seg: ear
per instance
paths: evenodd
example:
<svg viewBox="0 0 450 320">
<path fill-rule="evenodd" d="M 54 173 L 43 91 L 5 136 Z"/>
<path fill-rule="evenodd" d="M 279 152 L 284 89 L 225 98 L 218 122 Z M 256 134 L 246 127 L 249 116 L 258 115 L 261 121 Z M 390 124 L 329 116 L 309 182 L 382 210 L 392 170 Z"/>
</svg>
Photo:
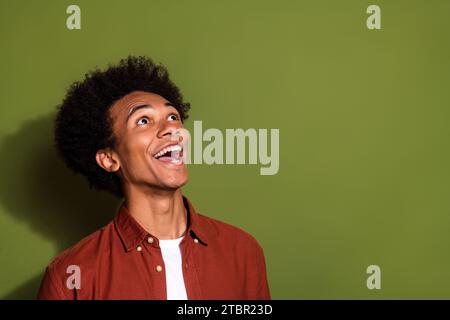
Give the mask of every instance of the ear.
<svg viewBox="0 0 450 320">
<path fill-rule="evenodd" d="M 97 151 L 96 156 L 96 161 L 100 167 L 109 172 L 114 172 L 118 171 L 121 165 L 120 166 L 120 161 L 117 155 L 112 149 L 108 148 L 104 149 L 101 149 Z"/>
</svg>

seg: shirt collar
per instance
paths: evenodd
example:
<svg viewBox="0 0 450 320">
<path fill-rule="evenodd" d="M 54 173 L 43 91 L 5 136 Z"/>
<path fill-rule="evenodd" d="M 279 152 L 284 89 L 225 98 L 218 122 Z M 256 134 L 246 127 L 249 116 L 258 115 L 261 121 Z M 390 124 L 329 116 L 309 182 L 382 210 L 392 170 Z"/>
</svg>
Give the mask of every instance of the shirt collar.
<svg viewBox="0 0 450 320">
<path fill-rule="evenodd" d="M 124 201 L 119 208 L 116 216 L 114 219 L 114 225 L 127 252 L 136 249 L 138 245 L 142 243 L 147 237 L 153 237 L 155 241 L 154 245 L 159 246 L 159 240 L 154 236 L 146 231 L 129 213 L 128 209 Z M 204 234 L 208 231 L 203 224 L 191 203 L 184 195 L 183 197 L 183 202 L 188 214 L 188 223 L 189 225 L 185 237 L 191 237 L 198 240 L 203 245 L 207 246 L 207 236 Z"/>
</svg>

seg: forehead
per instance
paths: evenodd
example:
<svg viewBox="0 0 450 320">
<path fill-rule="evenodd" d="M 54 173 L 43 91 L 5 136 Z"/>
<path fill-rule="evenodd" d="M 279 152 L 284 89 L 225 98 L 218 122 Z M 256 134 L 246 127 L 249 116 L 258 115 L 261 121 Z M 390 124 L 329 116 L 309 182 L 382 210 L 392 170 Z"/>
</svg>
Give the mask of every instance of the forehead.
<svg viewBox="0 0 450 320">
<path fill-rule="evenodd" d="M 153 107 L 164 106 L 168 100 L 161 96 L 157 94 L 152 93 L 148 92 L 137 91 L 130 93 L 118 100 L 111 106 L 110 110 L 110 114 L 113 118 L 120 117 L 126 117 L 130 109 L 134 106 L 145 104 L 153 105 Z"/>
</svg>

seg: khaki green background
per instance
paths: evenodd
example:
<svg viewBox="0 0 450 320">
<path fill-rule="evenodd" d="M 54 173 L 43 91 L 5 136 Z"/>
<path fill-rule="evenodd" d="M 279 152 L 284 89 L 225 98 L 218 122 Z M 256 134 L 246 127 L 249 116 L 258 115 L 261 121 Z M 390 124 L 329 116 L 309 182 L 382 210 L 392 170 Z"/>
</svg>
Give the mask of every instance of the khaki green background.
<svg viewBox="0 0 450 320">
<path fill-rule="evenodd" d="M 449 167 L 450 43 L 450 1 L 362 1 L 226 1 L 202 0 L 180 1 L 26 1 L 0 0 L 0 44 L 0 298 L 33 298 L 45 267 L 56 254 L 108 222 L 114 215 L 118 202 L 106 194 L 90 191 L 83 178 L 71 174 L 56 157 L 52 147 L 52 123 L 56 107 L 68 86 L 95 66 L 103 67 L 131 54 L 145 54 L 166 65 L 193 108 L 186 127 L 192 128 L 193 120 L 203 120 L 203 128 L 280 128 L 280 172 L 273 176 L 259 176 L 259 165 L 190 165 L 190 182 L 183 190 L 199 211 L 247 230 L 259 240 L 265 251 L 272 295 L 274 299 L 450 298 L 450 173 Z M 366 29 L 366 9 L 369 4 L 378 4 L 382 11 L 382 29 L 373 31 Z M 70 31 L 66 27 L 66 8 L 70 3 L 81 6 L 82 29 Z M 372 264 L 381 266 L 381 290 L 368 290 L 366 286 L 366 267 Z"/>
</svg>

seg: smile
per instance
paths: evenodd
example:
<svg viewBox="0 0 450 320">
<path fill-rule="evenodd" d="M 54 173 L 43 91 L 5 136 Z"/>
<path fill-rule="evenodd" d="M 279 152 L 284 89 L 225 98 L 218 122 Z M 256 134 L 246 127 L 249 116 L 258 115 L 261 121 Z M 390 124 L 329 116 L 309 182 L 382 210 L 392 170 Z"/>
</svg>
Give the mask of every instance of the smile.
<svg viewBox="0 0 450 320">
<path fill-rule="evenodd" d="M 179 144 L 176 144 L 165 147 L 155 154 L 153 156 L 156 160 L 161 161 L 165 163 L 169 163 L 177 165 L 179 165 L 183 163 L 183 147 Z"/>
</svg>

